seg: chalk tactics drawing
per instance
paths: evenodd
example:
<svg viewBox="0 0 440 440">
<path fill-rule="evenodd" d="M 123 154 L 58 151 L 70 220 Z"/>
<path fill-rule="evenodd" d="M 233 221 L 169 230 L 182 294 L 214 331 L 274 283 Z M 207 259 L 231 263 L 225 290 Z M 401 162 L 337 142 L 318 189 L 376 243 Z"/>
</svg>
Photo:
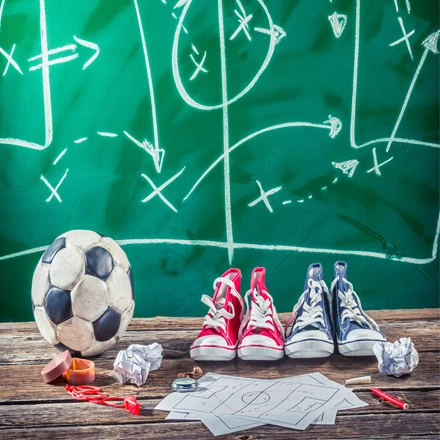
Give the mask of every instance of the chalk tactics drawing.
<svg viewBox="0 0 440 440">
<path fill-rule="evenodd" d="M 274 194 L 282 189 L 282 186 L 277 187 L 272 189 L 268 191 L 264 191 L 261 184 L 257 179 L 256 182 L 260 191 L 260 196 L 256 199 L 247 205 L 250 207 L 254 206 L 260 202 L 263 201 L 269 212 L 273 213 L 273 209 L 269 201 L 268 197 Z"/>
<path fill-rule="evenodd" d="M 212 3 L 217 10 L 218 28 L 217 34 L 219 51 L 212 51 L 191 34 L 191 26 L 185 19 L 190 9 L 197 7 L 195 0 L 177 0 L 173 6 L 165 0 L 160 0 L 164 8 L 169 8 L 175 28 L 170 56 L 172 76 L 178 93 L 186 105 L 201 111 L 220 111 L 222 131 L 221 147 L 213 156 L 216 160 L 204 170 L 183 199 L 184 203 L 208 177 L 217 165 L 223 166 L 224 206 L 226 241 L 159 239 L 141 239 L 119 240 L 120 245 L 161 243 L 176 245 L 214 247 L 226 250 L 231 263 L 236 249 L 246 249 L 356 255 L 382 259 L 391 257 L 386 253 L 357 250 L 314 248 L 286 245 L 267 245 L 235 242 L 231 195 L 231 153 L 251 140 L 277 130 L 313 129 L 334 140 L 343 128 L 342 120 L 330 114 L 326 120 L 320 114 L 315 120 L 325 122 L 295 121 L 283 122 L 256 130 L 237 140 L 230 136 L 231 126 L 237 122 L 229 118 L 229 107 L 252 91 L 272 61 L 278 45 L 287 37 L 286 30 L 274 23 L 265 0 L 242 3 L 242 0 L 231 2 L 229 15 L 224 12 L 224 0 Z M 73 42 L 66 41 L 54 48 L 48 46 L 45 0 L 38 0 L 39 6 L 40 41 L 41 53 L 28 57 L 29 68 L 25 75 L 41 75 L 44 118 L 44 142 L 10 138 L 0 138 L 0 143 L 39 150 L 44 150 L 52 144 L 53 127 L 50 72 L 54 66 L 81 60 L 82 71 L 87 69 L 100 57 L 99 45 L 73 35 Z M 356 149 L 385 142 L 387 154 L 394 143 L 440 148 L 440 144 L 413 139 L 396 137 L 417 81 L 427 58 L 438 54 L 439 31 L 427 35 L 423 41 L 424 50 L 413 75 L 390 136 L 356 143 L 356 133 L 359 61 L 363 54 L 360 39 L 364 0 L 356 0 L 352 87 L 349 138 L 351 147 Z M 150 139 L 140 134 L 121 129 L 127 140 L 118 132 L 93 130 L 91 134 L 86 132 L 81 134 L 122 139 L 127 143 L 133 143 L 151 157 L 156 173 L 161 173 L 166 150 L 161 146 L 157 112 L 161 102 L 156 102 L 154 72 L 149 55 L 147 42 L 152 43 L 156 35 L 150 36 L 143 23 L 139 0 L 133 0 L 132 13 L 137 22 L 145 69 L 145 85 L 151 105 L 151 124 L 153 134 Z M 254 47 L 258 40 L 255 33 L 264 34 L 267 47 L 251 78 L 246 79 L 245 84 L 232 95 L 228 80 L 229 54 L 232 47 Z M 384 49 L 391 51 L 401 48 L 414 60 L 415 29 L 410 26 L 411 5 L 409 0 L 404 0 L 408 16 L 397 18 L 401 34 L 393 41 L 384 41 Z M 202 95 L 197 95 L 197 100 L 186 90 L 191 82 L 194 88 L 202 78 L 209 78 L 210 69 L 220 64 L 219 100 L 213 104 L 204 104 Z M 177 202 L 171 196 L 162 194 L 184 171 L 185 167 L 159 186 L 146 174 L 141 174 L 153 191 L 140 201 L 144 203 L 160 199 L 173 213 L 178 213 Z M 260 195 L 246 205 L 250 208 L 264 206 L 273 215 L 276 197 L 271 198 L 284 187 L 279 186 L 266 190 L 257 179 L 255 180 Z M 2 75 L 24 74 L 14 56 L 21 47 L 15 44 L 0 48 L 1 58 L 6 63 Z M 295 202 L 302 204 L 312 200 L 316 204 L 323 197 L 327 197 L 338 178 L 334 178 L 332 182 L 321 182 L 314 193 L 306 192 Z M 328 164 L 354 180 L 359 176 L 360 163 L 356 158 L 345 161 Z M 330 23 L 334 36 L 338 39 L 342 36 L 351 17 L 335 12 L 324 23 Z M 400 261 L 415 264 L 427 264 L 437 257 L 440 221 L 439 217 L 432 253 L 428 258 L 414 258 L 406 256 L 390 256 Z M 56 199 L 61 204 L 60 188 L 68 174 L 68 168 L 54 187 L 43 174 L 40 178 L 50 192 L 46 202 Z M 384 165 L 392 161 L 394 157 L 385 157 L 378 161 L 376 147 L 372 147 L 373 167 L 365 171 L 381 176 Z M 1 260 L 39 251 L 44 247 L 0 257 Z M 277 205 L 292 205 L 288 209 L 302 209 L 290 200 L 280 200 Z M 52 165 L 60 163 L 68 149 L 64 148 L 56 157 Z M 0 0 L 0 27 L 5 6 L 7 0 Z M 87 142 L 89 135 L 70 141 L 76 144 Z M 399 14 L 398 0 L 389 6 Z M 219 54 L 220 63 L 212 61 L 213 53 Z M 336 109 L 324 109 L 326 115 Z M 379 157 L 384 153 L 379 149 Z"/>
<path fill-rule="evenodd" d="M 153 189 L 153 192 L 148 196 L 142 200 L 142 204 L 143 203 L 147 202 L 157 195 L 160 199 L 161 198 L 164 203 L 168 206 L 175 212 L 177 212 L 177 209 L 165 198 L 161 192 L 167 186 L 181 175 L 185 169 L 185 166 L 184 168 L 168 180 L 158 188 L 147 175 L 143 174 L 142 173 L 142 177 L 146 179 L 149 183 Z"/>
<path fill-rule="evenodd" d="M 391 47 L 403 42 L 405 42 L 407 46 L 411 59 L 413 60 L 413 55 L 411 45 L 409 39 L 414 33 L 415 31 L 414 29 L 408 33 L 406 33 L 402 18 L 398 16 L 398 20 L 401 27 L 403 33 L 403 37 L 397 40 L 390 44 L 388 45 L 391 46 Z"/>
<path fill-rule="evenodd" d="M 208 70 L 204 67 L 204 65 L 206 58 L 206 52 L 205 50 L 202 58 L 200 62 L 197 62 L 194 58 L 193 54 L 191 52 L 190 57 L 191 61 L 195 64 L 196 68 L 196 69 L 189 79 L 192 81 L 195 79 L 200 71 L 208 74 Z M 193 44 L 192 46 L 192 50 L 198 55 L 199 55 L 199 53 L 197 49 Z"/>
<path fill-rule="evenodd" d="M 240 23 L 235 32 L 231 35 L 230 40 L 234 40 L 237 35 L 242 31 L 250 42 L 252 39 L 249 32 L 249 23 L 253 16 L 252 14 L 247 15 L 243 6 L 240 0 L 236 0 L 236 2 L 240 10 L 240 12 L 234 9 L 234 13 L 237 15 L 239 23 Z"/>
<path fill-rule="evenodd" d="M 347 21 L 347 16 L 343 14 L 339 14 L 335 12 L 330 16 L 328 18 L 329 20 L 334 34 L 336 38 L 339 38 L 342 34 L 345 28 Z"/>
<path fill-rule="evenodd" d="M 155 168 L 158 173 L 161 172 L 165 151 L 160 148 L 156 106 L 155 95 L 152 75 L 145 36 L 140 12 L 138 4 L 138 0 L 133 0 L 135 8 L 139 29 L 146 69 L 149 93 L 150 94 L 151 110 L 153 129 L 153 143 L 143 144 L 139 145 L 139 142 L 134 140 L 134 138 L 128 136 L 130 139 L 146 151 L 152 156 Z"/>
<path fill-rule="evenodd" d="M 348 177 L 351 178 L 354 174 L 355 170 L 359 163 L 359 161 L 355 159 L 351 160 L 350 160 L 338 163 L 332 162 L 332 165 L 336 168 L 341 170 L 344 174 L 348 174 Z"/>
<path fill-rule="evenodd" d="M 3 72 L 4 77 L 7 73 L 10 65 L 12 65 L 15 69 L 17 71 L 22 75 L 23 75 L 23 73 L 17 62 L 13 59 L 13 55 L 16 47 L 16 44 L 14 44 L 9 54 L 0 47 L 0 53 L 6 58 L 7 62 L 6 66 Z"/>
<path fill-rule="evenodd" d="M 389 162 L 394 158 L 392 157 L 390 158 L 380 164 L 378 164 L 376 153 L 376 148 L 373 148 L 372 151 L 373 155 L 374 167 L 368 170 L 367 173 L 369 173 L 373 171 L 377 174 L 375 175 L 381 176 L 381 172 L 380 172 L 379 168 Z"/>
<path fill-rule="evenodd" d="M 69 170 L 67 168 L 63 176 L 58 183 L 54 188 L 42 174 L 40 178 L 43 182 L 44 182 L 51 192 L 51 194 L 46 200 L 46 202 L 50 202 L 54 196 L 55 196 L 59 203 L 62 203 L 62 200 L 58 192 L 58 190 L 61 185 L 66 177 Z"/>
</svg>

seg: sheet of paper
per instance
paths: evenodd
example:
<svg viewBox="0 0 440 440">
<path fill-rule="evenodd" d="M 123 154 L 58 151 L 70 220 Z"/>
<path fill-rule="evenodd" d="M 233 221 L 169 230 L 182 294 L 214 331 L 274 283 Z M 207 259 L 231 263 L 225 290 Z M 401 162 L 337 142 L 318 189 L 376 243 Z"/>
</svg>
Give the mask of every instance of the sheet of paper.
<svg viewBox="0 0 440 440">
<path fill-rule="evenodd" d="M 332 408 L 352 392 L 339 384 L 332 384 L 317 380 L 313 383 L 306 383 L 307 378 L 303 377 L 303 382 L 297 378 L 288 378 L 281 380 L 266 380 L 219 375 L 214 373 L 209 373 L 201 379 L 201 389 L 191 393 L 173 393 L 167 396 L 155 409 L 169 411 L 188 412 L 194 415 L 211 414 L 217 416 L 237 416 L 245 417 L 259 423 L 268 423 L 295 429 L 304 429 L 324 412 Z"/>
</svg>

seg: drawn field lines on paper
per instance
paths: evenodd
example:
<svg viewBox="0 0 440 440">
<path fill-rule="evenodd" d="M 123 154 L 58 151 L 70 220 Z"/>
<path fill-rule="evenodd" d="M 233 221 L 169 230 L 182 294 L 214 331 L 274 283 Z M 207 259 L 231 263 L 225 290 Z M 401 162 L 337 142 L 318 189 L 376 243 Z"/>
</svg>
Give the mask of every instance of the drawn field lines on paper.
<svg viewBox="0 0 440 440">
<path fill-rule="evenodd" d="M 365 147 L 377 143 L 390 142 L 396 142 L 438 148 L 440 148 L 440 144 L 428 142 L 423 142 L 415 139 L 399 138 L 395 138 L 394 136 L 397 129 L 393 130 L 394 134 L 389 137 L 374 139 L 358 145 L 355 138 L 356 124 L 358 81 L 359 71 L 360 37 L 361 7 L 361 0 L 356 0 L 356 16 L 355 35 L 353 73 L 353 84 L 350 121 L 350 145 L 356 149 Z M 401 114 L 399 120 L 403 117 L 408 101 L 426 58 L 429 51 L 436 52 L 432 51 L 433 46 L 432 40 L 436 38 L 432 34 L 422 43 L 426 48 L 422 56 L 413 78 L 402 107 Z"/>
</svg>

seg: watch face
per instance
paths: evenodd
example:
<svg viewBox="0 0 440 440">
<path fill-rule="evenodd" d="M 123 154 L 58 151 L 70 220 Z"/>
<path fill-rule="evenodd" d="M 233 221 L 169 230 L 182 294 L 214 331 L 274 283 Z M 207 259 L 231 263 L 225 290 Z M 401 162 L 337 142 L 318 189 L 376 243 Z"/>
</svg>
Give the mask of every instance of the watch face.
<svg viewBox="0 0 440 440">
<path fill-rule="evenodd" d="M 191 378 L 181 378 L 173 381 L 172 386 L 171 384 L 172 389 L 178 392 L 181 392 L 192 391 L 196 390 L 198 386 L 198 382 L 195 380 Z"/>
</svg>

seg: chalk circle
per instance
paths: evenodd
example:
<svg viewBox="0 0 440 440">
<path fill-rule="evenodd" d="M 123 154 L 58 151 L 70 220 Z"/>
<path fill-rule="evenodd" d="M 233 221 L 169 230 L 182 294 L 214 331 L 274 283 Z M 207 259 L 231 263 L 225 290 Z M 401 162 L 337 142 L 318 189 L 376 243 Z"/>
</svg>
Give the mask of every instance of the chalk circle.
<svg viewBox="0 0 440 440">
<path fill-rule="evenodd" d="M 251 404 L 255 405 L 267 403 L 270 399 L 270 395 L 265 392 L 257 392 L 253 391 L 255 392 L 249 392 L 243 395 L 242 398 L 243 402 L 247 404 Z"/>
</svg>

